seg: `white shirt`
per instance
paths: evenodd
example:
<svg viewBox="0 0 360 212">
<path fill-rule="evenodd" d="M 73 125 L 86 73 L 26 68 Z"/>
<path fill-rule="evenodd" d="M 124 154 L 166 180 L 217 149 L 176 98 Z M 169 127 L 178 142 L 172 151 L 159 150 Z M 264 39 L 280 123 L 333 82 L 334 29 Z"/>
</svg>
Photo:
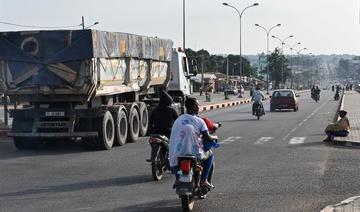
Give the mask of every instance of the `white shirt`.
<svg viewBox="0 0 360 212">
<path fill-rule="evenodd" d="M 261 102 L 263 98 L 264 99 L 265 98 L 264 94 L 259 90 L 257 90 L 253 93 L 252 100 L 255 102 Z"/>
<path fill-rule="evenodd" d="M 184 114 L 177 118 L 173 125 L 170 138 L 169 149 L 170 167 L 174 167 L 174 166 L 178 165 L 177 157 L 180 155 L 193 155 L 202 160 L 205 156 L 203 149 L 202 135 L 201 133 L 208 130 L 208 129 L 203 119 L 200 118 L 195 115 Z"/>
</svg>

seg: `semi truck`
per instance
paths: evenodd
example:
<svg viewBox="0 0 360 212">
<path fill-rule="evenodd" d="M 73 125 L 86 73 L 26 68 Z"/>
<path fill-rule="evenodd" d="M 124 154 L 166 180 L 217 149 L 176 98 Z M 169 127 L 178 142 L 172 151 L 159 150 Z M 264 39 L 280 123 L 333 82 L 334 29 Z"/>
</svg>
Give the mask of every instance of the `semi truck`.
<svg viewBox="0 0 360 212">
<path fill-rule="evenodd" d="M 147 134 L 149 119 L 149 115 L 158 102 L 160 90 L 166 89 L 174 100 L 173 107 L 180 113 L 184 112 L 184 101 L 186 96 L 190 94 L 190 78 L 194 73 L 189 68 L 196 71 L 196 63 L 189 64 L 185 53 L 179 49 L 173 48 L 172 40 L 124 33 L 86 29 L 84 30 L 53 30 L 0 32 L 0 84 L 6 95 L 20 106 L 9 111 L 13 121 L 9 136 L 13 137 L 13 142 L 18 149 L 32 148 L 40 142 L 49 142 L 60 139 L 80 140 L 84 144 L 106 150 L 110 149 L 114 146 L 137 141 L 139 137 Z"/>
</svg>

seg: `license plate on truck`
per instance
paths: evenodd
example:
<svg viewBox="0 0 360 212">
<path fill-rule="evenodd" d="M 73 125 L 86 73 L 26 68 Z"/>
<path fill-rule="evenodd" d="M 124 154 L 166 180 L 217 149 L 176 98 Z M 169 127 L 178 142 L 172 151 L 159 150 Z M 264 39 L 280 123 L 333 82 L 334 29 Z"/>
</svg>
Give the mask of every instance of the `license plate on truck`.
<svg viewBox="0 0 360 212">
<path fill-rule="evenodd" d="M 45 116 L 48 117 L 64 117 L 65 116 L 65 112 L 61 111 L 56 111 L 58 112 L 45 112 Z"/>
</svg>

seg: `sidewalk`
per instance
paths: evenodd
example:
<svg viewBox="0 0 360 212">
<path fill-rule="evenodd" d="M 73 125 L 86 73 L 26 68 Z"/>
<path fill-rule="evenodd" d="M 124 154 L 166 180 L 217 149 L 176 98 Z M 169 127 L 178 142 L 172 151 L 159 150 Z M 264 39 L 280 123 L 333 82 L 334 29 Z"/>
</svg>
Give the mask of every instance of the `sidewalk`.
<svg viewBox="0 0 360 212">
<path fill-rule="evenodd" d="M 360 146 L 360 106 L 359 108 L 360 102 L 360 94 L 356 91 L 346 91 L 344 96 L 343 97 L 343 101 L 340 110 L 344 110 L 348 112 L 347 116 L 350 122 L 351 129 L 349 135 L 346 137 L 335 137 L 336 141 L 342 141 L 347 142 L 351 144 L 359 144 Z"/>
<path fill-rule="evenodd" d="M 342 138 L 336 137 L 335 140 L 338 141 L 346 142 L 346 145 L 356 145 L 356 146 L 360 145 L 360 106 L 359 108 L 360 102 L 360 93 L 356 91 L 346 91 L 343 97 L 341 105 L 339 110 L 344 110 L 348 111 L 347 116 L 349 118 L 351 129 L 348 137 Z M 334 212 L 338 211 L 347 212 L 360 211 L 360 196 L 355 196 L 345 200 L 340 203 L 334 205 L 330 205 L 321 210 L 321 212 Z"/>
</svg>

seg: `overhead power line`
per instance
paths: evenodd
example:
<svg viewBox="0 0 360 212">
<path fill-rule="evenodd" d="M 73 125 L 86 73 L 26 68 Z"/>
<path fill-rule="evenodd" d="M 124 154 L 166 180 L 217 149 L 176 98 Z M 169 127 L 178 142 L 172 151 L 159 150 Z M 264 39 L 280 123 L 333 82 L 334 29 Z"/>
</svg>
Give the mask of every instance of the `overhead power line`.
<svg viewBox="0 0 360 212">
<path fill-rule="evenodd" d="M 0 21 L 0 24 L 2 24 L 14 26 L 29 28 L 38 28 L 47 29 L 64 28 L 73 28 L 78 27 L 83 25 L 81 24 L 76 25 L 60 26 L 41 26 L 25 25 L 19 24 L 7 22 Z"/>
</svg>

